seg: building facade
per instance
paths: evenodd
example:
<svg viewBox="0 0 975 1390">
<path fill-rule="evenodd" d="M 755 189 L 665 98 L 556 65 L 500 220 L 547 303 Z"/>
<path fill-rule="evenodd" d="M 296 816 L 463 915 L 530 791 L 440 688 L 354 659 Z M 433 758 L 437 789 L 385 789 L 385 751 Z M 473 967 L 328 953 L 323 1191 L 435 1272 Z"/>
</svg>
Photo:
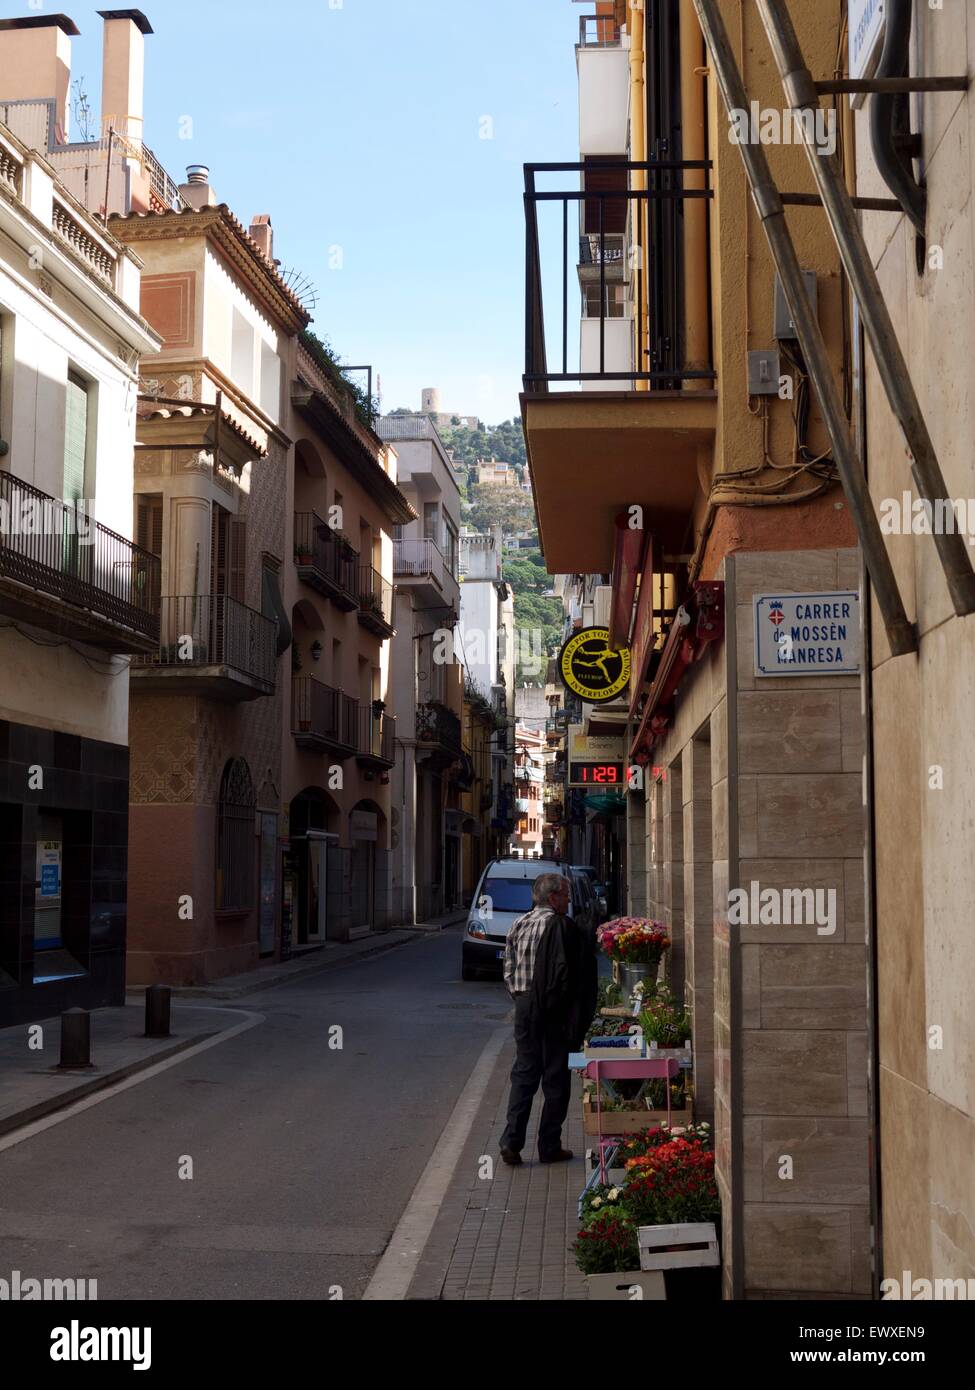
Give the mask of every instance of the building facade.
<svg viewBox="0 0 975 1390">
<path fill-rule="evenodd" d="M 57 178 L 47 158 L 0 124 L 0 823 L 0 1025 L 52 1015 L 72 1006 L 95 1007 L 124 1002 L 129 771 L 128 663 L 155 648 L 158 638 L 159 565 L 154 556 L 133 543 L 131 506 L 138 360 L 160 341 L 140 316 L 140 260 L 82 208 Z M 10 81 L 6 60 L 13 31 L 0 31 L 0 83 Z"/>
<path fill-rule="evenodd" d="M 455 473 L 435 425 L 423 416 L 385 416 L 376 422 L 380 438 L 396 450 L 399 485 L 417 518 L 394 531 L 393 552 L 395 638 L 392 651 L 391 711 L 397 720 L 397 755 L 393 772 L 391 819 L 395 839 L 392 869 L 392 904 L 399 922 L 424 922 L 460 907 L 463 885 L 461 783 L 473 780 L 463 745 L 463 668 L 456 630 L 460 617 L 459 559 L 460 497 Z"/>
<path fill-rule="evenodd" d="M 381 441 L 313 337 L 303 333 L 298 345 L 295 377 L 291 385 L 289 434 L 294 441 L 287 510 L 293 526 L 283 591 L 293 634 L 290 704 L 285 709 L 283 783 L 288 822 L 288 853 L 284 867 L 284 902 L 290 908 L 292 947 L 316 944 L 326 939 L 349 939 L 396 923 L 391 895 L 392 877 L 391 773 L 396 761 L 396 720 L 390 709 L 390 659 L 393 634 L 393 528 L 410 522 L 415 514 L 396 484 L 396 450 Z"/>
<path fill-rule="evenodd" d="M 514 599 L 503 575 L 503 540 L 500 526 L 489 533 L 479 534 L 462 529 L 460 537 L 461 616 L 460 639 L 463 646 L 465 671 L 465 729 L 471 720 L 482 725 L 479 741 L 483 744 L 480 797 L 471 799 L 470 810 L 478 820 L 476 865 L 465 862 L 465 893 L 471 893 L 485 859 L 505 854 L 513 822 L 512 795 L 514 700 Z"/>
<path fill-rule="evenodd" d="M 250 968 L 279 949 L 280 842 L 288 834 L 283 819 L 282 733 L 290 686 L 285 658 L 293 637 L 282 590 L 291 530 L 287 506 L 293 442 L 286 430 L 286 384 L 295 381 L 297 338 L 309 317 L 248 233 L 199 174 L 182 187 L 186 211 L 112 217 L 110 225 L 143 259 L 142 310 L 164 339 L 159 353 L 143 359 L 135 500 L 138 534 L 161 561 L 161 633 L 158 651 L 134 666 L 131 695 L 133 763 L 130 817 L 130 907 L 136 927 L 129 940 L 129 983 L 196 984 Z"/>
<path fill-rule="evenodd" d="M 663 920 L 672 933 L 668 980 L 693 1011 L 695 1115 L 713 1122 L 722 1209 L 724 1290 L 728 1298 L 870 1297 L 878 1274 L 870 1256 L 877 1176 L 872 1167 L 867 942 L 863 887 L 866 820 L 861 794 L 865 723 L 861 699 L 859 540 L 780 290 L 692 0 L 616 1 L 581 19 L 578 48 L 581 186 L 559 185 L 579 223 L 579 252 L 562 269 L 579 283 L 578 359 L 567 357 L 572 327 L 540 296 L 541 268 L 551 251 L 537 193 L 553 192 L 552 176 L 528 166 L 528 347 L 522 407 L 542 546 L 549 571 L 607 576 L 610 646 L 630 648 L 631 677 L 622 730 L 627 787 L 622 883 L 625 910 Z M 843 374 L 847 315 L 835 247 L 815 207 L 795 207 L 788 220 L 833 372 Z M 761 108 L 781 110 L 784 100 L 756 8 L 724 6 L 734 53 Z M 796 658 L 785 666 L 775 632 L 804 594 L 815 612 L 845 612 L 841 662 L 808 661 L 801 620 L 785 629 Z M 842 11 L 839 3 L 791 8 L 810 65 L 816 74 L 833 72 Z M 804 151 L 784 143 L 765 150 L 779 186 L 808 197 L 816 190 Z M 780 1155 L 793 1155 L 797 1178 L 783 1179 Z"/>
<path fill-rule="evenodd" d="M 511 852 L 522 858 L 541 858 L 545 834 L 545 801 L 544 797 L 547 743 L 544 731 L 539 732 L 519 723 L 515 730 L 515 766 L 514 770 L 515 822 L 511 845 Z"/>
<path fill-rule="evenodd" d="M 917 628 L 918 652 L 894 656 L 875 602 L 872 607 L 869 693 L 874 862 L 870 897 L 876 944 L 876 1053 L 882 1276 L 902 1284 L 907 1270 L 915 1279 L 970 1280 L 975 1272 L 973 1149 L 975 1138 L 975 1026 L 968 1000 L 975 967 L 970 906 L 975 888 L 971 710 L 975 663 L 973 618 L 959 615 L 948 592 L 930 525 L 911 474 L 903 436 L 892 414 L 872 349 L 862 347 L 862 427 L 867 476 L 907 615 Z M 904 212 L 864 212 L 863 228 L 871 260 L 943 471 L 949 515 L 970 549 L 975 520 L 975 474 L 971 448 L 973 295 L 971 123 L 975 109 L 971 92 L 921 93 L 910 99 L 908 118 L 923 162 L 924 192 L 919 191 L 915 168 L 908 161 Z M 900 59 L 911 78 L 943 77 L 971 70 L 975 54 L 975 6 L 970 1 L 950 7 L 915 6 L 913 16 L 898 13 Z M 851 117 L 857 194 L 890 197 L 889 160 L 871 132 L 869 107 Z"/>
</svg>

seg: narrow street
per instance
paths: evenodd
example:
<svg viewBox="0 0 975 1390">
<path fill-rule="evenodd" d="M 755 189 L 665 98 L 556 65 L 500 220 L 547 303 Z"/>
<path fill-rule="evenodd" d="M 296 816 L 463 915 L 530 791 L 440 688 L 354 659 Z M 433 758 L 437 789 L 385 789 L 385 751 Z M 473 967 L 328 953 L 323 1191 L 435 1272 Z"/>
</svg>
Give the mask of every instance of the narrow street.
<svg viewBox="0 0 975 1390">
<path fill-rule="evenodd" d="M 0 1153 L 0 1267 L 98 1280 L 98 1299 L 328 1299 L 339 1285 L 346 1300 L 361 1297 L 482 1049 L 507 1016 L 507 1001 L 500 983 L 462 984 L 458 932 L 449 931 L 246 998 L 241 1007 L 264 1016 L 266 1022 Z M 330 1029 L 342 1028 L 342 1050 L 329 1047 Z M 192 1181 L 178 1176 L 185 1156 L 193 1160 Z"/>
</svg>

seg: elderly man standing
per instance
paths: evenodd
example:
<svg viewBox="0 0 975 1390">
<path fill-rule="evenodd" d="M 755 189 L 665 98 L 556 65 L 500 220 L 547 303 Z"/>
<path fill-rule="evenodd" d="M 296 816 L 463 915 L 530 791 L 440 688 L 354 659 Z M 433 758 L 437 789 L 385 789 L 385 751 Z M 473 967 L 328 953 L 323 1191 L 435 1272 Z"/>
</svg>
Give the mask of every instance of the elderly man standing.
<svg viewBox="0 0 975 1390">
<path fill-rule="evenodd" d="M 544 1100 L 538 1135 L 539 1160 L 544 1163 L 570 1160 L 573 1152 L 562 1147 L 561 1134 L 571 1094 L 568 1054 L 580 1047 L 595 1009 L 598 973 L 591 934 L 568 918 L 570 885 L 566 877 L 544 872 L 533 883 L 531 910 L 515 922 L 507 938 L 503 977 L 515 1004 L 516 1059 L 511 1074 L 511 1087 L 506 1127 L 501 1142 L 501 1157 L 506 1164 L 520 1165 L 533 1098 L 541 1083 Z"/>
</svg>

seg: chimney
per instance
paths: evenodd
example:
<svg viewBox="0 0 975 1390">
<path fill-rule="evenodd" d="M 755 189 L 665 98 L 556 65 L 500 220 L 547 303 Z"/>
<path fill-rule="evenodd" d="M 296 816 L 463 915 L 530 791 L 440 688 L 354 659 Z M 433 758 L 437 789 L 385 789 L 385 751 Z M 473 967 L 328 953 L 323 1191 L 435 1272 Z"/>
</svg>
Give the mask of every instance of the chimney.
<svg viewBox="0 0 975 1390">
<path fill-rule="evenodd" d="M 273 232 L 269 215 L 258 215 L 253 218 L 249 231 L 250 236 L 269 263 L 273 264 Z"/>
<path fill-rule="evenodd" d="M 46 153 L 51 144 L 62 143 L 68 138 L 71 53 L 71 37 L 80 33 L 72 20 L 63 14 L 0 20 L 0 100 L 6 102 L 55 100 L 55 129 L 48 132 L 48 144 L 39 138 L 34 127 L 29 131 L 20 125 L 16 106 L 9 113 L 11 127 L 30 145 Z"/>
<path fill-rule="evenodd" d="M 195 210 L 199 211 L 207 207 L 216 206 L 217 200 L 214 192 L 209 182 L 209 167 L 201 165 L 192 165 L 187 167 L 187 181 L 179 186 L 179 191 L 186 203 Z"/>
<path fill-rule="evenodd" d="M 154 33 L 144 13 L 136 9 L 100 10 L 98 15 L 104 20 L 102 94 L 101 114 L 103 138 L 110 128 L 136 143 L 141 143 L 143 134 L 144 52 L 144 36 Z"/>
</svg>

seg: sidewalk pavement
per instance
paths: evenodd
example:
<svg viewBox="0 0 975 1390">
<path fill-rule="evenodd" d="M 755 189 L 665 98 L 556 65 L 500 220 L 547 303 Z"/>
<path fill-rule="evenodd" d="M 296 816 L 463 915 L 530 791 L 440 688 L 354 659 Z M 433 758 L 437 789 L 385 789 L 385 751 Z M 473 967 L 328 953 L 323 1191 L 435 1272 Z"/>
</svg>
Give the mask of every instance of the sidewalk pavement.
<svg viewBox="0 0 975 1390">
<path fill-rule="evenodd" d="M 500 1160 L 499 1145 L 505 1123 L 510 1071 L 515 1056 L 513 1039 L 501 1051 L 475 1121 L 408 1292 L 408 1300 L 586 1300 L 586 1281 L 576 1268 L 570 1248 L 578 1230 L 577 1203 L 586 1179 L 585 1150 L 589 1142 L 582 1131 L 581 1084 L 576 1076 L 562 1143 L 576 1155 L 569 1163 L 542 1165 L 537 1161 L 537 1128 L 542 1102 L 541 1092 L 536 1097 L 521 1167 L 509 1167 Z M 478 1177 L 484 1156 L 493 1159 L 493 1179 Z"/>
<path fill-rule="evenodd" d="M 29 1024 L 19 1024 L 0 1031 L 0 1136 L 16 1130 L 139 1072 L 206 1039 L 240 1026 L 240 1011 L 182 1004 L 173 1005 L 171 1038 L 150 1040 L 144 1036 L 145 1013 L 143 1004 L 91 1010 L 91 1069 L 59 1072 L 60 1020 L 57 1016 Z M 35 1051 L 28 1046 L 31 1038 L 42 1040 L 43 1048 Z"/>
</svg>

